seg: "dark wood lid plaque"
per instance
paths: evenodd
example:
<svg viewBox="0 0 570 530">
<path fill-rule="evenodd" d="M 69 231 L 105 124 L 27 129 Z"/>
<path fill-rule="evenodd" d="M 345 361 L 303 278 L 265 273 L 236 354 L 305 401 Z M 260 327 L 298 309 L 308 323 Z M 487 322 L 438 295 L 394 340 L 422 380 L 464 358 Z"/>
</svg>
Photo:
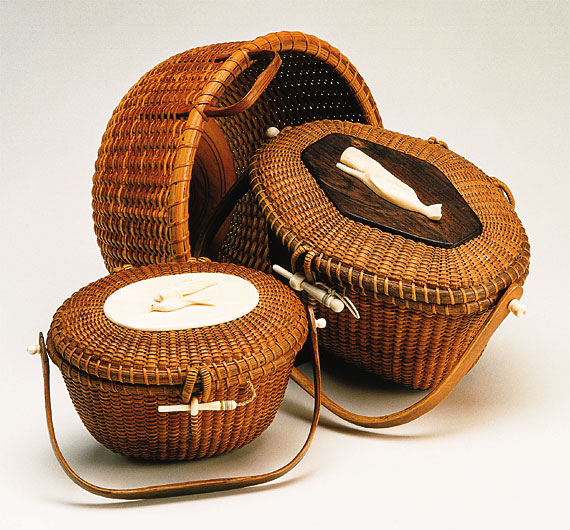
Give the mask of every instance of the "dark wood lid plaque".
<svg viewBox="0 0 570 530">
<path fill-rule="evenodd" d="M 432 164 L 412 156 L 372 142 L 343 134 L 329 134 L 303 150 L 301 159 L 329 199 L 342 214 L 349 218 L 389 232 L 431 245 L 452 249 L 481 234 L 482 228 L 480 220 L 446 176 Z M 403 209 L 378 196 L 358 179 L 349 175 L 336 167 L 344 150 L 351 146 L 359 149 L 378 162 L 387 170 L 403 182 L 413 188 L 421 202 L 427 205 L 439 203 L 443 204 L 441 221 L 433 221 L 421 214 Z"/>
</svg>

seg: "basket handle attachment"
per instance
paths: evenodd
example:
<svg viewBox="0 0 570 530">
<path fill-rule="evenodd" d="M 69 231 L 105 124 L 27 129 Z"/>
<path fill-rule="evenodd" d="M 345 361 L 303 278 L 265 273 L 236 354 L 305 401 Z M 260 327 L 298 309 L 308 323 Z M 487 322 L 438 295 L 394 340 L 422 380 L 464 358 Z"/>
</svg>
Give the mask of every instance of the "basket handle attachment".
<svg viewBox="0 0 570 530">
<path fill-rule="evenodd" d="M 248 110 L 259 98 L 266 89 L 277 73 L 282 63 L 282 59 L 276 51 L 270 50 L 254 50 L 243 52 L 252 60 L 267 58 L 271 57 L 272 59 L 266 69 L 261 72 L 252 87 L 242 99 L 231 105 L 223 107 L 216 107 L 212 105 L 208 105 L 203 109 L 206 116 L 211 117 L 222 117 L 231 116 Z"/>
<path fill-rule="evenodd" d="M 41 355 L 43 376 L 46 420 L 53 450 L 58 461 L 69 478 L 79 486 L 89 492 L 103 497 L 117 499 L 137 499 L 160 498 L 229 490 L 266 483 L 281 477 L 294 468 L 306 454 L 314 436 L 319 421 L 321 400 L 321 381 L 317 334 L 317 325 L 312 307 L 308 307 L 307 312 L 313 352 L 314 386 L 316 393 L 311 426 L 306 441 L 298 453 L 290 462 L 278 469 L 270 472 L 258 475 L 193 481 L 126 489 L 116 489 L 100 487 L 89 482 L 78 475 L 70 466 L 66 460 L 58 444 L 53 423 L 50 387 L 49 360 L 43 334 L 39 338 L 39 351 Z"/>
<path fill-rule="evenodd" d="M 398 412 L 376 417 L 360 415 L 349 411 L 339 405 L 325 394 L 321 395 L 323 406 L 339 417 L 355 425 L 370 428 L 386 428 L 405 424 L 422 416 L 431 410 L 445 399 L 475 364 L 479 358 L 493 333 L 511 311 L 517 316 L 525 315 L 526 307 L 520 300 L 524 289 L 517 283 L 513 283 L 503 294 L 486 320 L 480 330 L 455 366 L 447 373 L 439 384 L 427 395 L 411 406 Z M 295 367 L 290 377 L 310 395 L 315 395 L 315 389 L 308 378 Z"/>
<path fill-rule="evenodd" d="M 513 195 L 511 191 L 505 183 L 496 177 L 488 176 L 489 181 L 496 186 L 502 191 L 513 208 L 515 207 L 515 200 Z"/>
</svg>

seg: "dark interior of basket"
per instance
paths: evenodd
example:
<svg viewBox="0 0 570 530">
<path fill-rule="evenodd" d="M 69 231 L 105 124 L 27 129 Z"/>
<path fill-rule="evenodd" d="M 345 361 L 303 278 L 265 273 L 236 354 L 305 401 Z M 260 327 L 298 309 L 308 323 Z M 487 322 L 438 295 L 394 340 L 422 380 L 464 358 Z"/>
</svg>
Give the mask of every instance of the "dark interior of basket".
<svg viewBox="0 0 570 530">
<path fill-rule="evenodd" d="M 323 119 L 337 119 L 355 122 L 366 122 L 363 112 L 353 92 L 346 81 L 338 74 L 332 66 L 310 55 L 291 51 L 279 53 L 283 62 L 275 77 L 262 95 L 249 110 L 230 117 L 217 118 L 217 122 L 223 130 L 234 159 L 236 178 L 240 177 L 247 170 L 254 152 L 266 141 L 265 132 L 269 127 L 283 128 Z M 227 89 L 216 106 L 226 106 L 240 100 L 249 90 L 259 75 L 269 65 L 269 59 L 258 60 L 242 74 Z M 204 195 L 192 187 L 204 185 L 196 179 L 192 181 L 190 193 L 189 218 L 189 228 L 191 243 L 197 231 L 193 229 L 193 223 L 201 222 L 198 216 L 192 214 L 200 205 L 192 205 L 192 197 Z"/>
</svg>

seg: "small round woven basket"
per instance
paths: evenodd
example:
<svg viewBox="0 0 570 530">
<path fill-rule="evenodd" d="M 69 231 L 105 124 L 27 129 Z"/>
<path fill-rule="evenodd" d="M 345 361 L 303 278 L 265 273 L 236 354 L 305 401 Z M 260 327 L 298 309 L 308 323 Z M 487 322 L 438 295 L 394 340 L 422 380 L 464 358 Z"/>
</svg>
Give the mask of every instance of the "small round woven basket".
<svg viewBox="0 0 570 530">
<path fill-rule="evenodd" d="M 501 294 L 514 282 L 522 284 L 528 273 L 530 253 L 527 237 L 514 208 L 514 200 L 508 188 L 496 178 L 486 176 L 481 170 L 434 139 L 427 141 L 372 126 L 338 121 L 322 121 L 285 129 L 256 155 L 250 173 L 253 192 L 261 215 L 254 221 L 250 218 L 256 212 L 235 212 L 224 249 L 238 263 L 267 270 L 275 262 L 303 273 L 310 282 L 321 282 L 350 298 L 361 316 L 358 320 L 345 311 L 337 314 L 318 305 L 317 310 L 325 315 L 329 325 L 319 335 L 325 350 L 363 369 L 412 388 L 425 389 L 436 386 L 456 364 L 480 330 Z M 401 227 L 417 224 L 431 239 L 435 224 L 430 220 L 419 221 L 420 214 L 401 210 L 377 196 L 368 205 L 357 201 L 354 216 L 341 211 L 333 192 L 342 199 L 353 194 L 358 182 L 346 180 L 335 166 L 341 151 L 334 155 L 334 143 L 325 148 L 327 173 L 337 179 L 325 190 L 308 164 L 305 154 L 310 147 L 334 138 L 341 145 L 368 146 L 370 156 L 382 156 L 399 160 L 401 169 L 421 167 L 418 175 L 429 195 L 432 191 L 431 173 L 450 189 L 460 211 L 448 207 L 444 199 L 443 216 L 438 226 L 444 231 L 454 222 L 461 231 L 468 212 L 479 231 L 446 247 L 403 234 Z M 379 227 L 361 217 L 370 204 L 373 215 L 386 210 L 391 228 Z M 253 224 L 262 228 L 256 232 L 239 231 L 238 226 Z"/>
<path fill-rule="evenodd" d="M 216 205 L 238 178 L 246 172 L 252 155 L 267 139 L 265 133 L 268 128 L 299 124 L 320 119 L 338 119 L 381 125 L 380 117 L 370 91 L 354 66 L 338 50 L 319 38 L 298 32 L 278 32 L 249 41 L 215 44 L 189 50 L 174 56 L 149 71 L 129 90 L 113 113 L 103 137 L 96 164 L 92 190 L 95 233 L 108 270 L 128 264 L 135 266 L 170 261 L 182 262 L 191 257 L 191 247 Z M 256 209 L 256 202 L 249 196 L 244 199 L 241 209 Z M 216 257 L 221 237 L 213 243 L 208 255 Z M 248 222 L 238 229 L 247 232 L 258 230 L 256 225 Z"/>
<path fill-rule="evenodd" d="M 234 265 L 194 260 L 184 264 L 163 264 L 130 269 L 112 274 L 79 290 L 60 307 L 53 319 L 47 339 L 48 354 L 61 372 L 79 416 L 93 437 L 112 451 L 137 458 L 157 460 L 188 460 L 220 454 L 242 446 L 257 438 L 271 423 L 282 401 L 295 357 L 307 338 L 307 319 L 301 301 L 287 288 L 266 274 Z M 207 272 L 236 276 L 250 282 L 258 291 L 259 301 L 256 307 L 241 317 L 217 325 L 174 331 L 143 331 L 119 325 L 106 318 L 103 307 L 108 297 L 122 287 L 147 279 L 167 275 Z M 233 401 L 238 404 L 234 410 L 202 410 L 194 415 L 188 411 L 161 412 L 158 407 L 189 404 L 195 396 L 196 402 Z"/>
</svg>

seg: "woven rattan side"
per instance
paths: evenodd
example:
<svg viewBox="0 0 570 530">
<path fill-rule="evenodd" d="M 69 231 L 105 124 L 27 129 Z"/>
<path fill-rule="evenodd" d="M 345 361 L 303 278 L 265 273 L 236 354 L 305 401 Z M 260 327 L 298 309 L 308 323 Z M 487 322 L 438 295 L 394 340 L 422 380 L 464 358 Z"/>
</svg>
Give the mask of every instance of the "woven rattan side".
<svg viewBox="0 0 570 530">
<path fill-rule="evenodd" d="M 149 72 L 127 93 L 113 114 L 103 138 L 97 161 L 93 184 L 93 209 L 96 235 L 108 269 L 128 263 L 135 265 L 163 262 L 171 260 L 183 261 L 191 256 L 192 212 L 188 210 L 192 191 L 192 174 L 195 158 L 206 122 L 214 122 L 223 131 L 232 154 L 236 178 L 245 172 L 253 152 L 265 141 L 264 132 L 268 126 L 281 127 L 330 117 L 380 125 L 380 118 L 369 90 L 353 65 L 336 49 L 318 38 L 297 32 L 279 32 L 247 42 L 218 44 L 197 48 L 172 57 Z M 248 54 L 258 50 L 270 50 L 280 54 L 283 64 L 266 91 L 249 110 L 227 117 L 208 118 L 208 107 L 229 105 L 242 98 L 270 59 L 252 60 Z M 232 251 L 226 250 L 224 256 L 230 261 Z"/>
<path fill-rule="evenodd" d="M 217 412 L 203 412 L 194 418 L 187 412 L 158 413 L 158 406 L 180 404 L 180 396 L 161 387 L 142 388 L 138 391 L 127 385 L 115 384 L 115 390 L 103 389 L 98 384 L 90 384 L 76 372 L 62 369 L 63 376 L 74 406 L 86 428 L 95 439 L 110 450 L 123 455 L 137 458 L 167 461 L 196 459 L 221 454 L 248 444 L 260 435 L 272 422 L 284 396 L 295 355 L 289 355 L 287 362 L 251 381 L 257 395 L 252 402 L 233 411 Z M 252 394 L 247 384 L 228 386 L 226 382 L 217 385 L 209 400 L 234 400 L 239 403 L 248 401 Z"/>
<path fill-rule="evenodd" d="M 512 195 L 500 181 L 489 177 L 469 162 L 451 151 L 444 145 L 365 125 L 327 120 L 285 130 L 254 157 L 250 174 L 256 204 L 247 196 L 235 211 L 229 236 L 236 239 L 228 244 L 233 250 L 232 259 L 258 267 L 262 256 L 282 257 L 285 265 L 304 273 L 310 281 L 320 281 L 349 296 L 360 313 L 360 321 L 345 312 L 336 314 L 319 306 L 316 311 L 327 318 L 328 326 L 319 334 L 325 350 L 361 368 L 410 387 L 424 389 L 436 386 L 457 362 L 479 330 L 500 294 L 513 282 L 523 283 L 528 273 L 530 252 L 527 236 L 514 210 Z M 302 150 L 330 134 L 342 134 L 373 142 L 427 162 L 443 172 L 483 223 L 481 234 L 454 248 L 439 248 L 378 229 L 343 216 L 316 182 L 301 159 Z M 250 228 L 264 223 L 274 237 Z M 270 264 L 268 259 L 260 265 L 267 270 Z"/>
<path fill-rule="evenodd" d="M 370 373 L 414 389 L 428 389 L 436 386 L 461 357 L 492 309 L 469 315 L 448 316 L 439 314 L 428 314 L 412 309 L 399 307 L 389 302 L 381 301 L 354 291 L 347 291 L 348 295 L 358 308 L 361 317 L 358 321 L 345 311 L 339 314 L 319 307 L 317 313 L 327 319 L 327 327 L 320 332 L 319 337 L 326 352 Z"/>
</svg>

